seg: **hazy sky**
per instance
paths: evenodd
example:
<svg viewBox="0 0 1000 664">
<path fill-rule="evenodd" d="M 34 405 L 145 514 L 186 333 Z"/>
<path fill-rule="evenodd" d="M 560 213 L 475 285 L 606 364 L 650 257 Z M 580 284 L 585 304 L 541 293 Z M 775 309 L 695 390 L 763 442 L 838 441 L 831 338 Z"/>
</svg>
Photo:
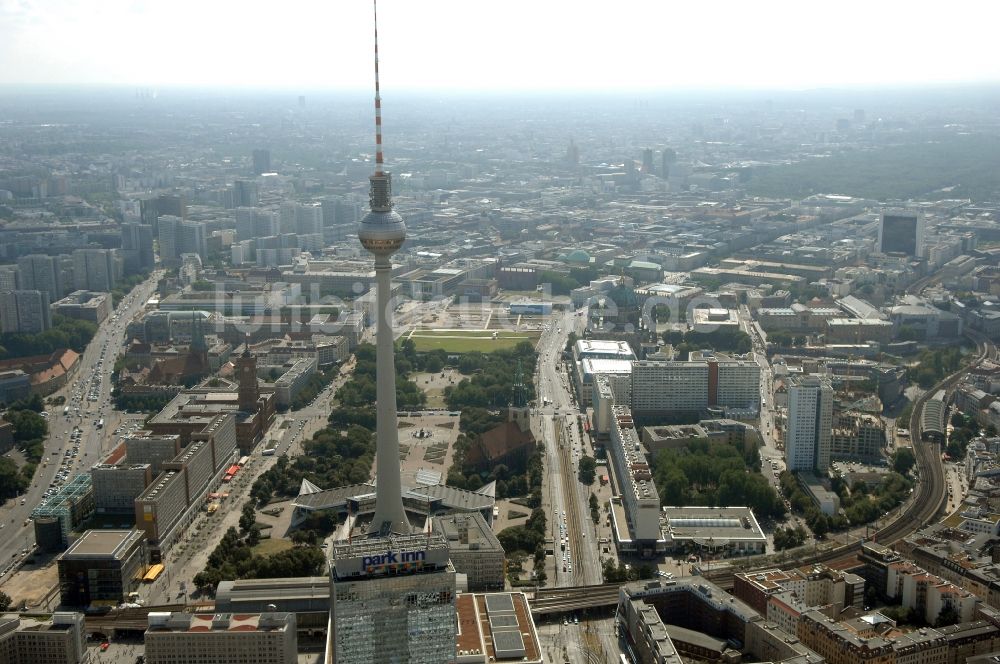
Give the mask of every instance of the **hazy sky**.
<svg viewBox="0 0 1000 664">
<path fill-rule="evenodd" d="M 382 79 L 384 89 L 555 89 L 780 88 L 1000 81 L 1000 60 L 993 47 L 1000 4 L 994 0 L 935 2 L 924 0 L 773 0 L 380 0 Z M 371 1 L 359 0 L 0 0 L 0 83 L 72 83 L 156 86 L 226 86 L 305 89 L 368 87 L 372 76 Z"/>
</svg>

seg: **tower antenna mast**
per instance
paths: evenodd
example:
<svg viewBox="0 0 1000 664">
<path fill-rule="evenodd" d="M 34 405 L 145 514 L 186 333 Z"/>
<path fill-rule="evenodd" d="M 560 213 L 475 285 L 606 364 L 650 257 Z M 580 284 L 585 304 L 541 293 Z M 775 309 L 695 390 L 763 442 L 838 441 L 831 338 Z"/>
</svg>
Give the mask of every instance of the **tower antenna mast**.
<svg viewBox="0 0 1000 664">
<path fill-rule="evenodd" d="M 374 24 L 374 52 L 375 86 L 375 145 L 376 151 L 375 158 L 376 162 L 375 175 L 383 175 L 384 159 L 383 160 L 382 142 L 381 103 L 380 92 L 378 46 L 377 9 L 377 0 L 373 0 Z"/>
</svg>

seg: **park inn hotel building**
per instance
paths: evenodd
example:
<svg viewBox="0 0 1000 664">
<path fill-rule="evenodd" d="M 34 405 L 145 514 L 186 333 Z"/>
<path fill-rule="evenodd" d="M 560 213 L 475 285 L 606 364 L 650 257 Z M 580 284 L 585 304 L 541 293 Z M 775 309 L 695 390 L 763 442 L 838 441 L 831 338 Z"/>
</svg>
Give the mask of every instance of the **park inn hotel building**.
<svg viewBox="0 0 1000 664">
<path fill-rule="evenodd" d="M 455 601 L 456 583 L 455 570 L 450 562 L 448 541 L 439 533 L 361 537 L 351 541 L 339 541 L 333 545 L 330 574 L 331 586 L 331 605 L 326 662 L 337 664 L 363 664 L 371 662 L 406 662 L 410 664 L 441 664 L 455 660 L 456 626 Z"/>
</svg>

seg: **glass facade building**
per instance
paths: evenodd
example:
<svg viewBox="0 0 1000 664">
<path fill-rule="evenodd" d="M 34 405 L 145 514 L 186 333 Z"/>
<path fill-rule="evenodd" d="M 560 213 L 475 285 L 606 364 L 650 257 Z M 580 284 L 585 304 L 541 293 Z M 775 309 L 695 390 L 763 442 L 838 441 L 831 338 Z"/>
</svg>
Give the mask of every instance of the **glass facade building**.
<svg viewBox="0 0 1000 664">
<path fill-rule="evenodd" d="M 352 542 L 341 542 L 333 547 L 331 566 L 331 612 L 328 659 L 340 664 L 399 663 L 438 664 L 454 661 L 456 649 L 455 571 L 449 560 L 447 542 L 441 535 L 422 535 L 372 537 Z"/>
</svg>

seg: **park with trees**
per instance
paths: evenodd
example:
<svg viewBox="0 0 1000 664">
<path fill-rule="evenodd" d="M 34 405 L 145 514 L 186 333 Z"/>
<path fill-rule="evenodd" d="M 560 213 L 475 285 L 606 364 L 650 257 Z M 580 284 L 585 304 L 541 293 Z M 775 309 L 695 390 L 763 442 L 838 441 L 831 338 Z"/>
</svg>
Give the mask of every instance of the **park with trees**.
<svg viewBox="0 0 1000 664">
<path fill-rule="evenodd" d="M 752 443 L 739 447 L 726 443 L 697 438 L 686 442 L 683 448 L 662 450 L 654 456 L 652 467 L 654 481 L 663 505 L 704 506 L 749 506 L 760 516 L 779 518 L 784 517 L 785 509 L 783 502 L 768 481 L 759 473 L 760 461 L 757 446 Z"/>
</svg>

